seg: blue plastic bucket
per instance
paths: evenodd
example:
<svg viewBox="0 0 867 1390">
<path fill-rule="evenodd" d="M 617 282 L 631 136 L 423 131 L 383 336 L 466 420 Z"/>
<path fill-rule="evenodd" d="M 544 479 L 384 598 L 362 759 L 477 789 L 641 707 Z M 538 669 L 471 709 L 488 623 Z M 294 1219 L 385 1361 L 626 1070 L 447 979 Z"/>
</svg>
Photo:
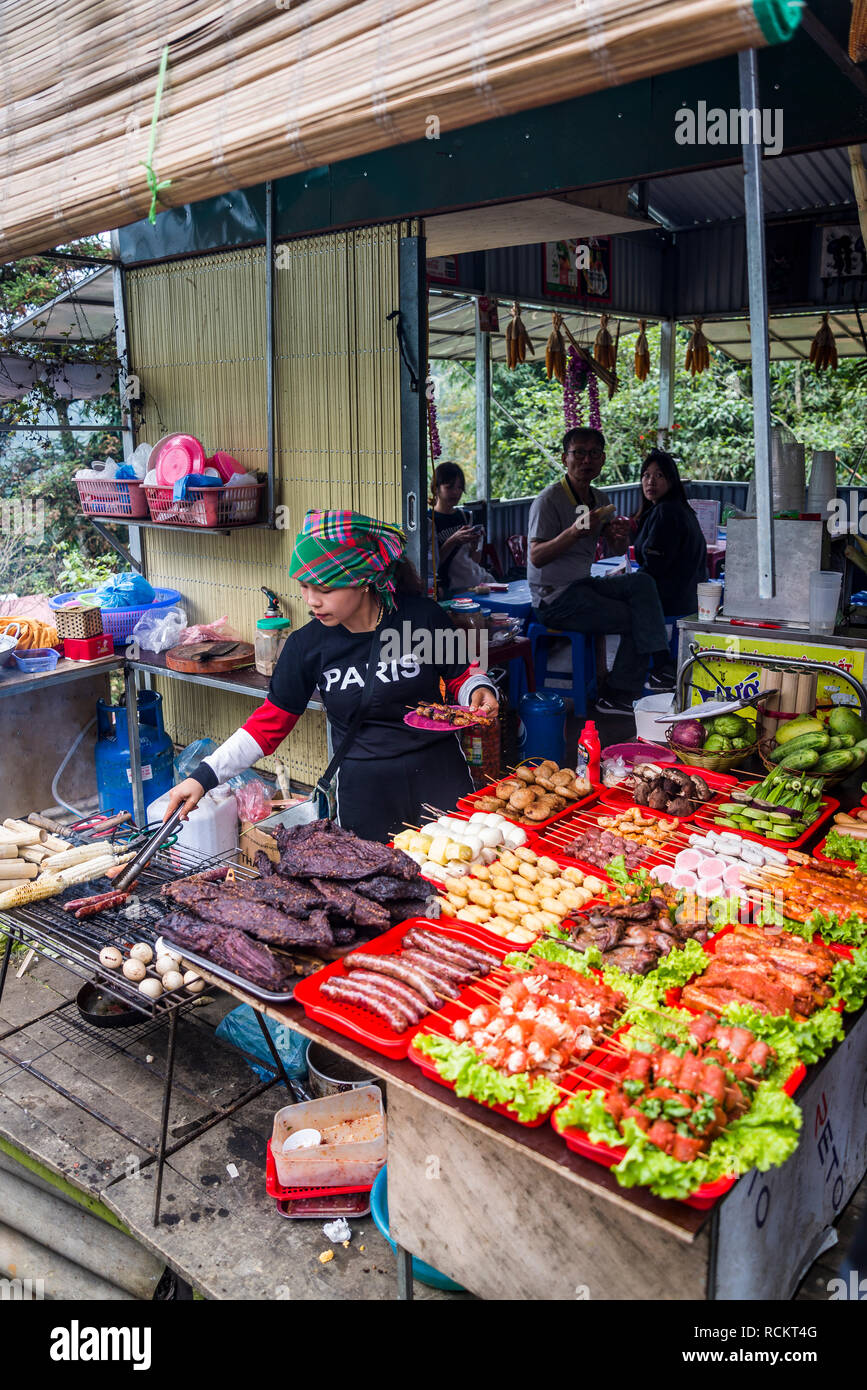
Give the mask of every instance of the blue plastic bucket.
<svg viewBox="0 0 867 1390">
<path fill-rule="evenodd" d="M 389 1226 L 387 1189 L 387 1168 L 385 1165 L 376 1177 L 371 1193 L 371 1214 L 378 1230 L 396 1253 L 396 1242 L 390 1237 Z M 434 1269 L 426 1263 L 414 1257 L 412 1261 L 413 1278 L 428 1286 L 452 1292 L 466 1292 L 462 1286 Z"/>
</svg>

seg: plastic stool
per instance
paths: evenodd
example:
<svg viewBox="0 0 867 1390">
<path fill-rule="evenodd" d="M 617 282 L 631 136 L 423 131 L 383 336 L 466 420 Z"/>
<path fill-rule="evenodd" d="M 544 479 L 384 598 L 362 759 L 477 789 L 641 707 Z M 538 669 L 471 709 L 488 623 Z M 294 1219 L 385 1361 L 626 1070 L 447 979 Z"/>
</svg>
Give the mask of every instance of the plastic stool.
<svg viewBox="0 0 867 1390">
<path fill-rule="evenodd" d="M 580 717 L 586 714 L 588 696 L 595 696 L 597 691 L 595 648 L 594 635 L 568 630 L 551 629 L 539 623 L 530 623 L 527 634 L 530 641 L 536 680 L 536 691 L 550 690 L 561 694 L 570 693 L 573 701 L 574 713 Z M 572 687 L 569 693 L 547 681 L 547 643 L 559 639 L 569 640 L 572 650 Z"/>
</svg>

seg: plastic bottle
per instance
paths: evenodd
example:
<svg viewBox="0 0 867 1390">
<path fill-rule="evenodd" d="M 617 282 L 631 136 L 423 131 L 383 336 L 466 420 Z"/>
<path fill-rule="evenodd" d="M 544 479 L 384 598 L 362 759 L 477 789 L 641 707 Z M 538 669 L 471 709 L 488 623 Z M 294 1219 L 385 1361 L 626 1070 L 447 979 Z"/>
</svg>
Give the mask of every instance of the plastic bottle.
<svg viewBox="0 0 867 1390">
<path fill-rule="evenodd" d="M 270 601 L 264 617 L 258 621 L 254 647 L 254 661 L 256 670 L 262 675 L 271 676 L 283 647 L 291 629 L 291 620 L 283 616 L 280 611 L 278 597 L 270 590 L 263 587 L 262 591 Z"/>
<path fill-rule="evenodd" d="M 601 745 L 594 721 L 587 720 L 578 738 L 578 753 L 576 771 L 577 777 L 586 776 L 596 785 L 601 781 Z"/>
</svg>

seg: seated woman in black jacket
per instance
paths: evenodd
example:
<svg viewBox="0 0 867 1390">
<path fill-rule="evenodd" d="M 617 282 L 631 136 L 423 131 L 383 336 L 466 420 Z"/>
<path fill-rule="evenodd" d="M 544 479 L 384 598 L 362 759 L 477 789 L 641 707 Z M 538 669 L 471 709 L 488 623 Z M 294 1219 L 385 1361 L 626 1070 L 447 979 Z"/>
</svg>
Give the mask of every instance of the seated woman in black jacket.
<svg viewBox="0 0 867 1390">
<path fill-rule="evenodd" d="M 663 450 L 653 449 L 644 460 L 641 471 L 642 503 L 632 520 L 636 528 L 634 551 L 641 570 L 650 574 L 655 580 L 664 614 L 668 616 L 681 616 L 695 613 L 697 609 L 697 583 L 707 580 L 707 546 L 696 515 L 690 506 L 674 459 Z M 671 655 L 666 652 L 655 655 L 650 685 L 666 688 L 672 675 Z"/>
</svg>

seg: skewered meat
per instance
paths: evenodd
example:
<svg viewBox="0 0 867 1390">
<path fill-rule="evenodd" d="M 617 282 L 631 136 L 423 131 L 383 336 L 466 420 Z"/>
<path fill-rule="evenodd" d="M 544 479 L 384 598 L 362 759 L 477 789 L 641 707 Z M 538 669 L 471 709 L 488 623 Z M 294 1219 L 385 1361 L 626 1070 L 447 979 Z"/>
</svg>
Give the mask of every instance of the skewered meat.
<svg viewBox="0 0 867 1390">
<path fill-rule="evenodd" d="M 382 993 L 369 984 L 353 983 L 351 979 L 326 979 L 320 986 L 321 991 L 325 996 L 346 1003 L 354 1004 L 365 1008 L 384 1019 L 395 1032 L 401 1032 L 409 1025 L 410 1019 L 409 1012 L 397 1000 L 387 1000 Z"/>
<path fill-rule="evenodd" d="M 445 997 L 437 992 L 431 981 L 418 970 L 408 965 L 402 965 L 398 957 L 390 955 L 378 955 L 355 951 L 344 958 L 344 965 L 347 970 L 361 969 L 392 976 L 415 990 L 423 997 L 430 1008 L 439 1008 Z"/>
</svg>

